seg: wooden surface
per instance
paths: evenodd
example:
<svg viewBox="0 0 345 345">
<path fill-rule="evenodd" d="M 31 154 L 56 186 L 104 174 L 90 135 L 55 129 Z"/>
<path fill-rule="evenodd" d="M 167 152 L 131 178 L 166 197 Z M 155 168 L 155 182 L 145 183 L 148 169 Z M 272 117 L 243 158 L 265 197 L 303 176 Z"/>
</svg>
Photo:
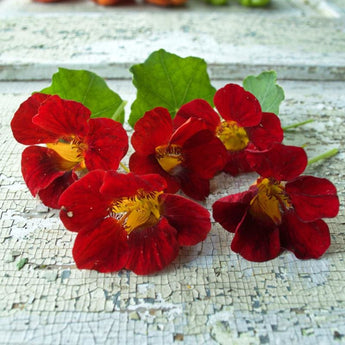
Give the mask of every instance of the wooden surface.
<svg viewBox="0 0 345 345">
<path fill-rule="evenodd" d="M 206 59 L 210 67 L 210 73 L 213 78 L 229 79 L 242 78 L 251 73 L 258 74 L 264 69 L 275 69 L 281 78 L 294 79 L 345 80 L 345 37 L 343 9 L 330 2 L 327 7 L 325 1 L 283 0 L 274 0 L 272 6 L 265 10 L 257 10 L 241 7 L 233 0 L 228 7 L 210 7 L 198 0 L 192 0 L 186 8 L 168 10 L 147 5 L 106 8 L 95 5 L 91 0 L 78 1 L 56 4 L 33 4 L 28 0 L 1 0 L 0 5 L 0 33 L 2 42 L 0 61 L 0 80 L 28 80 L 49 78 L 56 70 L 56 65 L 90 69 L 109 78 L 130 78 L 128 68 L 131 64 L 141 62 L 154 50 L 162 48 L 183 56 L 195 55 Z"/>
<path fill-rule="evenodd" d="M 326 1 L 273 0 L 273 6 L 267 10 L 253 10 L 240 7 L 234 3 L 227 7 L 214 8 L 192 1 L 183 9 L 163 9 L 144 5 L 110 8 L 99 7 L 90 1 L 75 1 L 50 5 L 34 4 L 27 0 L 1 0 L 0 5 L 0 204 L 0 344 L 83 344 L 223 344 L 345 344 L 345 217 L 344 210 L 345 190 L 344 173 L 345 115 L 345 45 L 344 4 L 342 0 Z M 21 177 L 20 158 L 24 147 L 13 140 L 9 124 L 15 110 L 31 93 L 48 85 L 50 76 L 58 67 L 87 68 L 109 79 L 109 86 L 128 101 L 127 114 L 136 92 L 131 83 L 127 67 L 134 63 L 143 61 L 151 51 L 161 47 L 184 56 L 193 55 L 204 57 L 209 64 L 213 84 L 218 88 L 229 82 L 238 82 L 249 73 L 258 73 L 265 69 L 277 68 L 279 83 L 285 90 L 286 98 L 281 108 L 281 120 L 284 126 L 312 118 L 316 122 L 286 133 L 285 144 L 305 145 L 310 158 L 336 146 L 341 152 L 328 161 L 309 167 L 306 173 L 328 178 L 336 184 L 341 202 L 339 217 L 328 220 L 332 241 L 330 249 L 320 260 L 298 260 L 287 251 L 277 259 L 264 263 L 250 263 L 229 250 L 232 236 L 215 223 L 206 241 L 194 247 L 181 249 L 179 258 L 164 271 L 154 275 L 140 277 L 126 271 L 110 274 L 76 270 L 70 251 L 75 235 L 65 230 L 55 211 L 49 210 L 31 196 Z M 214 201 L 223 195 L 244 190 L 255 180 L 255 173 L 233 179 L 222 174 L 212 181 L 212 194 L 204 205 L 209 209 Z M 16 265 L 24 257 L 29 262 L 19 271 Z"/>
</svg>

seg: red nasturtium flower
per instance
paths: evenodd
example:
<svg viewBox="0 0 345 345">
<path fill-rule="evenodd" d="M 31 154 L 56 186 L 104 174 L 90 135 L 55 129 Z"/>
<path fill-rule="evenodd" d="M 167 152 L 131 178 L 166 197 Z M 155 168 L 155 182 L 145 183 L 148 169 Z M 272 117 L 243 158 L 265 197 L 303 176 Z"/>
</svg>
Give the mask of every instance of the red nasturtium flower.
<svg viewBox="0 0 345 345">
<path fill-rule="evenodd" d="M 129 165 L 131 171 L 137 174 L 155 173 L 164 177 L 167 182 L 167 192 L 174 193 L 180 189 L 187 195 L 198 200 L 204 200 L 210 193 L 209 181 L 217 172 L 221 171 L 225 163 L 226 156 L 226 152 L 220 140 L 213 135 L 207 128 L 205 121 L 197 119 L 191 119 L 178 128 L 174 131 L 171 117 L 167 109 L 159 107 L 145 113 L 144 117 L 136 122 L 131 140 L 133 146 L 135 151 L 130 158 Z"/>
<path fill-rule="evenodd" d="M 279 118 L 273 113 L 262 112 L 259 102 L 250 92 L 245 91 L 243 87 L 235 84 L 228 84 L 217 91 L 214 97 L 214 103 L 220 115 L 204 100 L 199 99 L 194 100 L 182 106 L 177 113 L 174 122 L 175 126 L 180 126 L 187 120 L 191 118 L 201 118 L 205 120 L 209 128 L 223 143 L 227 151 L 228 156 L 224 171 L 234 176 L 242 172 L 248 172 L 252 170 L 246 159 L 245 153 L 247 149 L 255 147 L 260 150 L 266 150 L 274 143 L 283 141 L 283 131 L 281 127 Z"/>
<path fill-rule="evenodd" d="M 67 229 L 78 232 L 73 250 L 73 255 L 78 268 L 85 269 L 92 269 L 102 272 L 112 272 L 125 268 L 131 270 L 137 274 L 150 274 L 162 269 L 174 260 L 178 254 L 180 246 L 192 246 L 205 239 L 211 227 L 209 212 L 198 204 L 181 196 L 164 193 L 166 182 L 161 176 L 153 174 L 139 176 L 132 173 L 122 174 L 112 171 L 95 170 L 89 173 L 71 186 L 62 194 L 59 201 L 61 208 L 60 217 Z"/>
<path fill-rule="evenodd" d="M 339 209 L 339 202 L 335 186 L 327 179 L 310 176 L 299 176 L 304 170 L 307 164 L 307 157 L 305 151 L 298 147 L 276 144 L 268 152 L 247 151 L 247 159 L 251 165 L 261 176 L 248 191 L 224 197 L 215 202 L 213 206 L 213 216 L 227 231 L 235 233 L 231 245 L 231 249 L 250 261 L 264 261 L 272 259 L 278 256 L 282 249 L 291 250 L 299 259 L 318 258 L 326 251 L 330 244 L 330 236 L 328 226 L 321 218 L 328 217 L 335 217 Z"/>
<path fill-rule="evenodd" d="M 15 139 L 19 142 L 26 145 L 36 145 L 27 147 L 22 153 L 22 172 L 24 180 L 33 196 L 38 194 L 43 203 L 49 207 L 58 208 L 58 199 L 62 192 L 78 178 L 77 174 L 81 175 L 91 170 L 100 169 L 117 169 L 120 161 L 128 150 L 128 139 L 127 134 L 120 123 L 107 118 L 90 119 L 91 111 L 78 102 L 60 99 L 60 97 L 36 93 L 20 105 L 11 122 L 11 126 Z M 38 144 L 46 144 L 46 146 L 35 146 Z"/>
</svg>

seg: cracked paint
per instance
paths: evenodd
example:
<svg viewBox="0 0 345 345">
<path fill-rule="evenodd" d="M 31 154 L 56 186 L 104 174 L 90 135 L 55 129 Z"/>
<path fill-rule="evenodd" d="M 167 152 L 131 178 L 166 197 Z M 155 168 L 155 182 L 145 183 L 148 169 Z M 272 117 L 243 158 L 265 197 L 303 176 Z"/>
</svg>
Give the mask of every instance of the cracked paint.
<svg viewBox="0 0 345 345">
<path fill-rule="evenodd" d="M 344 255 L 345 233 L 344 201 L 345 193 L 343 155 L 335 156 L 327 163 L 309 167 L 306 173 L 330 178 L 337 186 L 342 207 L 338 218 L 328 220 L 333 244 L 321 260 L 298 261 L 291 253 L 284 253 L 274 260 L 263 263 L 250 263 L 230 251 L 231 235 L 214 222 L 211 231 L 204 243 L 191 248 L 182 248 L 179 256 L 166 270 L 149 276 L 138 276 L 125 270 L 109 274 L 77 269 L 73 261 L 72 250 L 75 234 L 65 230 L 55 212 L 42 207 L 23 186 L 19 163 L 22 147 L 12 139 L 9 127 L 10 118 L 20 102 L 27 97 L 27 90 L 39 89 L 36 83 L 30 83 L 21 93 L 5 92 L 0 82 L 1 141 L 7 145 L 0 145 L 1 175 L 5 185 L 0 191 L 1 214 L 0 255 L 0 342 L 11 345 L 21 343 L 40 345 L 47 344 L 143 344 L 211 344 L 337 344 L 345 343 L 345 302 Z M 341 146 L 344 142 L 344 119 L 345 99 L 339 82 L 301 82 L 291 81 L 282 83 L 288 99 L 282 108 L 282 119 L 286 124 L 297 122 L 300 117 L 308 117 L 307 109 L 321 125 L 315 129 L 311 126 L 288 133 L 286 140 L 290 143 L 310 142 L 307 151 L 314 154 L 324 151 L 330 146 Z M 247 189 L 255 179 L 255 173 L 235 178 L 220 174 L 212 182 L 212 194 L 204 205 L 210 210 L 214 201 L 225 194 Z M 130 96 L 134 92 L 129 81 L 111 81 L 111 86 L 120 85 Z M 22 258 L 29 258 L 26 264 L 19 272 L 15 264 Z M 215 81 L 217 87 L 224 84 L 220 81 Z M 328 104 L 325 108 L 320 109 L 320 104 Z M 333 132 L 328 129 L 337 126 Z M 17 190 L 12 186 L 22 186 Z"/>
</svg>

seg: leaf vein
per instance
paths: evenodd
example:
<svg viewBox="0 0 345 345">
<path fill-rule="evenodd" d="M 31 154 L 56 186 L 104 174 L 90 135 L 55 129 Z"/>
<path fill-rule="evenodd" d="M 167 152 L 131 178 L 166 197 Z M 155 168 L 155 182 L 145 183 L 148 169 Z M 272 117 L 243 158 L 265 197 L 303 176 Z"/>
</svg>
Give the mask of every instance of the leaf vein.
<svg viewBox="0 0 345 345">
<path fill-rule="evenodd" d="M 167 68 L 162 54 L 159 55 L 164 72 L 165 73 L 167 77 L 168 83 L 171 93 L 173 97 L 174 104 L 174 108 L 178 107 L 177 106 L 177 102 L 176 97 L 174 90 L 173 85 L 170 74 L 169 75 L 168 70 Z"/>
<path fill-rule="evenodd" d="M 188 93 L 191 85 L 194 79 L 194 75 L 193 74 L 187 84 L 183 97 L 181 101 L 181 105 L 183 105 L 187 96 Z"/>
<path fill-rule="evenodd" d="M 82 103 L 84 104 L 90 89 L 92 84 L 93 84 L 94 80 L 96 76 L 96 75 L 93 74 L 84 94 L 83 97 Z"/>
</svg>

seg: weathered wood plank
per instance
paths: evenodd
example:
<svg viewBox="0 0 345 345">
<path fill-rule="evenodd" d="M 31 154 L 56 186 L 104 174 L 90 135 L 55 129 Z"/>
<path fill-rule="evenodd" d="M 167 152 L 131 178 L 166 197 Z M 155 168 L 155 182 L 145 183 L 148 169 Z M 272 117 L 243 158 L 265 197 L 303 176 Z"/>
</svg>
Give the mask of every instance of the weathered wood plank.
<svg viewBox="0 0 345 345">
<path fill-rule="evenodd" d="M 180 255 L 170 267 L 156 275 L 140 277 L 125 271 L 113 274 L 76 270 L 70 253 L 75 235 L 65 230 L 59 220 L 56 211 L 50 211 L 32 198 L 22 180 L 20 169 L 20 157 L 23 146 L 15 142 L 10 132 L 9 123 L 18 105 L 34 91 L 43 88 L 49 82 L 0 82 L 0 170 L 1 231 L 0 236 L 0 344 L 7 344 L 137 344 L 292 344 L 337 344 L 345 342 L 345 227 L 344 203 L 345 199 L 344 160 L 344 111 L 343 82 L 299 82 L 279 81 L 287 94 L 281 110 L 281 118 L 284 125 L 313 117 L 317 122 L 286 134 L 286 143 L 307 144 L 306 150 L 313 156 L 333 147 L 341 147 L 341 153 L 328 161 L 308 168 L 306 173 L 329 178 L 337 185 L 342 207 L 338 218 L 328 220 L 333 244 L 321 260 L 299 261 L 291 253 L 284 253 L 277 259 L 264 263 L 251 263 L 231 252 L 229 246 L 232 235 L 214 224 L 210 234 L 203 244 L 181 250 Z M 214 201 L 223 195 L 245 189 L 255 180 L 255 174 L 234 178 L 221 175 L 212 182 L 212 193 L 205 205 L 209 210 Z M 129 81 L 111 80 L 108 84 L 126 99 L 133 100 L 136 91 Z M 28 264 L 18 271 L 16 264 L 20 258 L 28 258 Z M 223 86 L 225 81 L 215 81 L 215 87 Z"/>
<path fill-rule="evenodd" d="M 228 6 L 210 6 L 205 2 L 197 0 L 188 0 L 186 4 L 180 8 L 168 8 L 151 5 L 139 0 L 129 5 L 123 4 L 119 4 L 115 6 L 106 7 L 98 6 L 91 0 L 69 0 L 65 2 L 55 3 L 49 5 L 35 2 L 32 0 L 2 0 L 0 5 L 1 13 L 12 16 L 19 16 L 27 14 L 47 14 L 70 13 L 107 13 L 126 12 L 130 9 L 132 13 L 144 12 L 159 13 L 184 12 L 198 11 L 199 12 L 235 12 L 239 14 L 248 13 L 253 13 L 253 9 L 245 7 L 239 5 L 237 0 L 229 0 Z M 264 15 L 268 13 L 272 15 L 280 14 L 289 15 L 319 14 L 318 7 L 325 3 L 330 3 L 338 2 L 337 9 L 342 8 L 341 0 L 323 1 L 325 0 L 311 0 L 307 2 L 299 0 L 273 0 L 268 8 L 258 8 L 254 10 L 254 14 Z"/>
<path fill-rule="evenodd" d="M 209 10 L 205 4 L 192 2 L 189 7 L 167 12 L 166 9 L 143 6 L 137 8 L 119 7 L 108 9 L 97 6 L 93 2 L 78 3 L 60 3 L 53 5 L 42 4 L 5 0 L 0 5 L 0 35 L 1 39 L 0 60 L 0 80 L 18 80 L 47 79 L 55 72 L 58 66 L 90 69 L 109 78 L 132 78 L 127 68 L 132 64 L 142 62 L 154 50 L 162 48 L 182 56 L 192 55 L 202 57 L 208 62 L 212 78 L 221 79 L 229 79 L 242 78 L 249 74 L 255 74 L 264 69 L 275 69 L 283 79 L 345 80 L 345 35 L 342 12 L 338 9 L 339 18 L 331 18 L 315 4 L 311 6 L 300 0 L 291 1 L 275 0 L 271 10 L 258 12 L 236 5 Z"/>
</svg>

